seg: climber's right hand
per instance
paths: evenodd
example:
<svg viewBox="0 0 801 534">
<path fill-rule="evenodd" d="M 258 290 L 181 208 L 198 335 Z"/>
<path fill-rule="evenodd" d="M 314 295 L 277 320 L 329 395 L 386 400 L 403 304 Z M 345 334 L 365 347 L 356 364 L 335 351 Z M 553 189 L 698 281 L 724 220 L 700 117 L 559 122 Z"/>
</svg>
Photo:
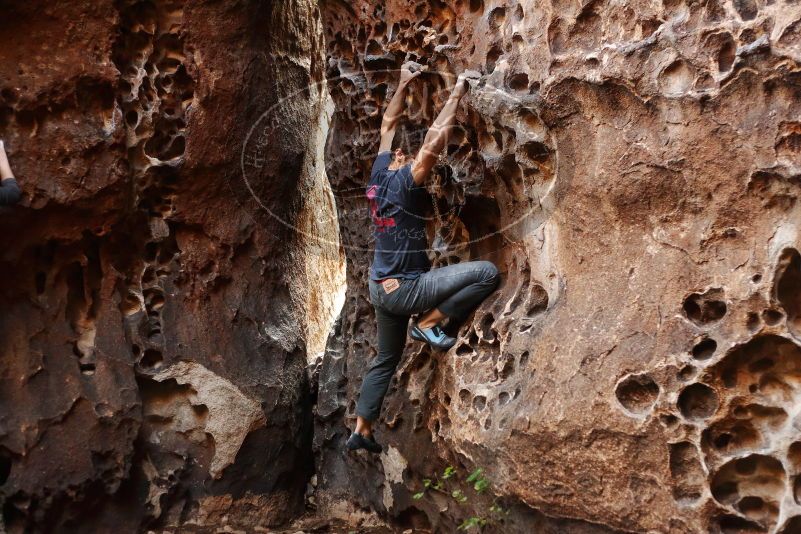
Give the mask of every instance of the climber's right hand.
<svg viewBox="0 0 801 534">
<path fill-rule="evenodd" d="M 457 98 L 462 98 L 467 92 L 469 88 L 469 84 L 467 81 L 467 77 L 465 73 L 461 73 L 458 77 L 454 88 L 451 93 L 451 96 Z"/>
</svg>

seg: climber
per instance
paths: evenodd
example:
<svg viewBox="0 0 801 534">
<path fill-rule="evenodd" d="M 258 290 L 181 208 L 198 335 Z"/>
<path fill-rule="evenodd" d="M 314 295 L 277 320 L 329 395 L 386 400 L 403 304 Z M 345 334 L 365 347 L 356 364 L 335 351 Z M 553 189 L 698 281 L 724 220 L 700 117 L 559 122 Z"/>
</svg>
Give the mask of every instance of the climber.
<svg viewBox="0 0 801 534">
<path fill-rule="evenodd" d="M 427 198 L 424 184 L 446 142 L 455 120 L 458 103 L 468 90 L 468 75 L 460 75 L 447 101 L 425 136 L 421 149 L 413 156 L 410 147 L 402 147 L 403 139 L 396 139 L 397 125 L 403 114 L 403 105 L 408 84 L 422 73 L 420 68 L 415 73 L 405 66 L 401 71 L 399 85 L 383 116 L 379 149 L 366 190 L 373 227 L 375 250 L 368 281 L 370 298 L 375 310 L 378 330 L 378 351 L 363 380 L 356 408 L 357 424 L 346 444 L 348 450 L 364 449 L 376 453 L 383 450 L 372 435 L 372 424 L 378 418 L 382 402 L 404 349 L 410 315 L 423 313 L 412 325 L 409 334 L 413 339 L 428 343 L 434 350 L 448 350 L 456 341 L 444 332 L 440 324 L 447 318 L 449 325 L 463 321 L 497 286 L 500 280 L 498 268 L 490 261 L 472 261 L 432 269 L 427 253 L 428 248 L 423 211 Z"/>
<path fill-rule="evenodd" d="M 7 155 L 5 150 L 3 141 L 0 139 L 0 205 L 7 205 L 14 204 L 21 198 L 21 192 L 19 187 L 11 170 Z"/>
</svg>

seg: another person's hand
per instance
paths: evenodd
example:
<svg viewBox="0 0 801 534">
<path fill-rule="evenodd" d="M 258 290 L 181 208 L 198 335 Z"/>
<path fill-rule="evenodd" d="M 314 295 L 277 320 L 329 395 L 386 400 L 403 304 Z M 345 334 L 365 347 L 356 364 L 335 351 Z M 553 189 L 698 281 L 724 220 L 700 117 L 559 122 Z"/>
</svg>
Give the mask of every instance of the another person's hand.
<svg viewBox="0 0 801 534">
<path fill-rule="evenodd" d="M 0 179 L 4 180 L 9 179 L 14 177 L 13 173 L 11 170 L 7 155 L 5 150 L 4 143 L 1 139 L 0 142 Z"/>
<path fill-rule="evenodd" d="M 19 201 L 21 194 L 20 188 L 14 179 L 13 171 L 12 173 L 5 150 L 4 143 L 0 139 L 0 206 L 4 206 L 14 204 Z"/>
</svg>

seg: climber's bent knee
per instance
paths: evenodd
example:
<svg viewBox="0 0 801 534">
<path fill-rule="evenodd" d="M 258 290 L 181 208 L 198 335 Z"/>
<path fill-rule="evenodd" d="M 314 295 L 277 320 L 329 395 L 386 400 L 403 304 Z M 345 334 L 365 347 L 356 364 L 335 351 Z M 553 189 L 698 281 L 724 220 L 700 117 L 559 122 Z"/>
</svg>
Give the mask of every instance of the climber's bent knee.
<svg viewBox="0 0 801 534">
<path fill-rule="evenodd" d="M 471 275 L 470 280 L 460 289 L 438 304 L 437 308 L 448 317 L 456 322 L 463 322 L 475 308 L 491 293 L 496 289 L 500 281 L 500 274 L 498 268 L 491 262 L 484 260 L 478 260 L 461 264 Z"/>
<path fill-rule="evenodd" d="M 482 280 L 497 283 L 500 279 L 500 275 L 499 270 L 495 264 L 489 261 L 482 260 L 480 261 L 483 274 Z"/>
</svg>

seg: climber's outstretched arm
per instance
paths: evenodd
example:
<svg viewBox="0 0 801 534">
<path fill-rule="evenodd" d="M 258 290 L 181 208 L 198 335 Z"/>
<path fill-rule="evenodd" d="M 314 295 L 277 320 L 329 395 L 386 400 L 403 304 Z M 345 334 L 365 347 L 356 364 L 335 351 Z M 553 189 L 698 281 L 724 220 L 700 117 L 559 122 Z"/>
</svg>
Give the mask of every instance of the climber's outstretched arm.
<svg viewBox="0 0 801 534">
<path fill-rule="evenodd" d="M 423 144 L 414 161 L 411 169 L 413 178 L 416 185 L 420 185 L 424 183 L 435 163 L 439 154 L 445 146 L 452 126 L 455 122 L 457 107 L 460 100 L 467 92 L 468 84 L 463 73 L 458 79 L 446 103 L 432 125 L 427 132 Z"/>
<path fill-rule="evenodd" d="M 383 116 L 381 128 L 381 137 L 380 141 L 379 152 L 390 151 L 398 121 L 403 116 L 406 91 L 409 82 L 421 74 L 421 70 L 413 73 L 408 68 L 404 67 L 401 71 L 399 84 Z"/>
</svg>

